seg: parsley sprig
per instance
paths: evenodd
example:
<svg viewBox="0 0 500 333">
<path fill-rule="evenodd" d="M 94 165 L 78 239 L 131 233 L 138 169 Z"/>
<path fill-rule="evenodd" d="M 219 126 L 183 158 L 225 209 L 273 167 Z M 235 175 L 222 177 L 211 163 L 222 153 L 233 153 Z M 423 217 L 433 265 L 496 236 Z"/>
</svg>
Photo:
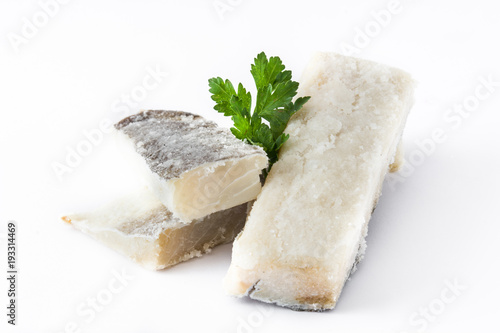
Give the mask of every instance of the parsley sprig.
<svg viewBox="0 0 500 333">
<path fill-rule="evenodd" d="M 264 52 L 260 52 L 254 60 L 250 71 L 255 81 L 257 92 L 257 96 L 253 112 L 251 111 L 252 103 L 251 95 L 240 82 L 236 91 L 232 83 L 219 77 L 209 79 L 209 90 L 212 94 L 211 98 L 216 102 L 214 109 L 221 113 L 232 118 L 234 125 L 230 130 L 237 138 L 255 145 L 261 146 L 267 154 L 269 159 L 269 168 L 264 172 L 265 176 L 272 166 L 278 159 L 278 152 L 282 145 L 288 140 L 289 134 L 283 133 L 291 116 L 299 110 L 311 97 L 298 97 L 294 102 L 292 100 L 297 93 L 299 83 L 292 80 L 292 72 L 286 69 L 279 57 L 272 57 L 268 59 Z"/>
</svg>

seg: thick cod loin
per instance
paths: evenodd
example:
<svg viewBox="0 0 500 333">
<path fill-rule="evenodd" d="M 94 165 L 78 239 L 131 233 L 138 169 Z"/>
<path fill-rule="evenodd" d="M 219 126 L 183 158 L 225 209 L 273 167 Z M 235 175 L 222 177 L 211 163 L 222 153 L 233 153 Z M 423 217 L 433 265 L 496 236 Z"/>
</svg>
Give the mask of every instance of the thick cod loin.
<svg viewBox="0 0 500 333">
<path fill-rule="evenodd" d="M 281 149 L 279 160 L 273 167 L 260 194 L 254 204 L 243 231 L 234 242 L 231 266 L 225 279 L 225 287 L 229 294 L 250 297 L 254 299 L 294 309 L 319 311 L 334 308 L 345 282 L 364 253 L 368 223 L 381 191 L 383 180 L 390 167 L 395 170 L 400 162 L 397 149 L 413 98 L 414 83 L 408 74 L 400 70 L 372 62 L 330 53 L 319 53 L 314 56 L 303 75 L 299 95 L 308 95 L 312 98 L 290 121 L 285 132 L 290 134 L 290 138 Z"/>
</svg>

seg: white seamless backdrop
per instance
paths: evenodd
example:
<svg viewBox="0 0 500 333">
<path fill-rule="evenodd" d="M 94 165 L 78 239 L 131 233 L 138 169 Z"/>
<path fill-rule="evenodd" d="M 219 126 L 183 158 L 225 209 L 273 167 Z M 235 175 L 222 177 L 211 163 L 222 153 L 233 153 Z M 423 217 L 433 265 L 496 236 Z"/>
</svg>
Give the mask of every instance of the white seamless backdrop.
<svg viewBox="0 0 500 333">
<path fill-rule="evenodd" d="M 0 3 L 0 296 L 1 332 L 300 332 L 500 332 L 497 316 L 500 312 L 499 223 L 500 186 L 499 125 L 500 84 L 499 9 L 496 1 L 406 0 L 324 1 L 204 0 L 187 1 L 5 0 Z M 183 110 L 200 114 L 228 127 L 231 121 L 214 111 L 206 80 L 217 75 L 251 87 L 250 64 L 259 51 L 280 56 L 297 80 L 314 51 L 333 51 L 378 61 L 407 70 L 419 82 L 415 103 L 404 134 L 406 167 L 386 179 L 382 197 L 370 223 L 367 253 L 357 272 L 351 277 L 335 310 L 323 313 L 296 312 L 255 301 L 234 299 L 223 294 L 222 281 L 230 262 L 231 245 L 220 246 L 207 255 L 159 272 L 147 271 L 61 222 L 60 217 L 70 212 L 92 208 L 127 190 L 132 184 L 126 166 L 120 165 L 108 130 L 113 122 L 142 109 Z M 11 219 L 17 222 L 17 325 L 7 324 L 7 224 Z"/>
</svg>

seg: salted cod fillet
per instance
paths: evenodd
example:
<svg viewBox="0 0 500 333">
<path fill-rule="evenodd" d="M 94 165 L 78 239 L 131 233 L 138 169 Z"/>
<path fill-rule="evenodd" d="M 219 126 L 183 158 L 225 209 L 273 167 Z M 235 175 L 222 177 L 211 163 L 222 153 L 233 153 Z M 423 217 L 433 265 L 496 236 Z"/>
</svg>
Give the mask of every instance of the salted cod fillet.
<svg viewBox="0 0 500 333">
<path fill-rule="evenodd" d="M 228 129 L 218 127 L 215 123 L 200 116 L 185 112 L 173 111 L 149 110 L 126 118 L 115 124 L 117 144 L 128 158 L 129 164 L 133 165 L 155 195 L 181 222 L 188 223 L 212 213 L 230 208 L 254 200 L 261 189 L 260 175 L 262 170 L 267 167 L 268 159 L 262 148 L 245 143 L 235 137 Z"/>
<path fill-rule="evenodd" d="M 402 155 L 396 152 L 413 98 L 414 83 L 408 74 L 400 70 L 369 61 L 330 53 L 319 53 L 314 56 L 303 74 L 299 95 L 308 95 L 312 98 L 290 121 L 285 132 L 291 135 L 281 150 L 279 160 L 273 167 L 260 194 L 254 204 L 243 231 L 234 242 L 231 266 L 225 278 L 225 287 L 228 293 L 240 297 L 244 296 L 296 310 L 320 311 L 334 308 L 345 282 L 364 253 L 368 222 L 380 195 L 383 180 L 389 168 L 396 171 Z"/>
<path fill-rule="evenodd" d="M 148 269 L 159 270 L 201 255 L 217 245 L 231 242 L 243 227 L 247 214 L 247 203 L 226 210 L 217 212 L 188 224 L 183 223 L 173 216 L 149 190 L 144 189 L 116 200 L 92 212 L 69 215 L 61 218 L 65 221 L 109 247 L 126 256 Z"/>
</svg>

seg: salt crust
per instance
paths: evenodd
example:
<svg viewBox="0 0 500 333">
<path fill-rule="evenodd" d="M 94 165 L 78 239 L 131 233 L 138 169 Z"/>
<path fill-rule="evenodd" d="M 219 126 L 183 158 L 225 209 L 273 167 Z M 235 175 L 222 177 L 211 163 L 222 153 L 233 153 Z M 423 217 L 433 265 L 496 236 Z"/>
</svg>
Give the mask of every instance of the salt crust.
<svg viewBox="0 0 500 333">
<path fill-rule="evenodd" d="M 251 211 L 243 232 L 235 239 L 231 266 L 225 279 L 226 290 L 232 295 L 245 296 L 298 310 L 311 310 L 318 311 L 334 308 L 344 284 L 358 261 L 362 259 L 366 245 L 364 241 L 370 217 L 379 197 L 383 180 L 392 162 L 400 162 L 394 157 L 413 98 L 414 83 L 408 74 L 398 69 L 368 61 L 331 53 L 319 53 L 313 57 L 301 80 L 299 94 L 312 96 L 310 100 L 290 121 L 285 131 L 291 135 L 281 150 L 279 160 L 273 167 Z"/>
</svg>

